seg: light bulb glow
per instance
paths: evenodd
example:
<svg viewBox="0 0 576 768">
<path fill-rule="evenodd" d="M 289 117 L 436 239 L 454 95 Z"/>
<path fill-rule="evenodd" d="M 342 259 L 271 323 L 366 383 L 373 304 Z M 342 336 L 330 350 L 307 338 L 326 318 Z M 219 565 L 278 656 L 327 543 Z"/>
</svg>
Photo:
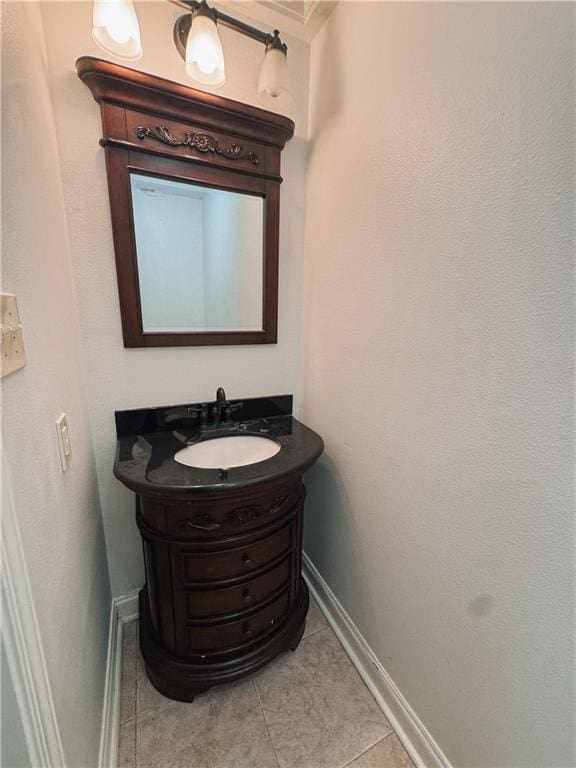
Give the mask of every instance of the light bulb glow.
<svg viewBox="0 0 576 768">
<path fill-rule="evenodd" d="M 186 72 L 194 80 L 202 84 L 214 86 L 222 85 L 225 81 L 224 57 L 221 43 L 215 22 L 205 15 L 198 15 L 193 18 L 186 46 Z"/>
<path fill-rule="evenodd" d="M 133 60 L 140 58 L 142 50 L 139 24 L 132 0 L 95 0 L 93 8 L 93 25 L 92 36 L 95 42 L 105 51 L 118 57 Z"/>
</svg>

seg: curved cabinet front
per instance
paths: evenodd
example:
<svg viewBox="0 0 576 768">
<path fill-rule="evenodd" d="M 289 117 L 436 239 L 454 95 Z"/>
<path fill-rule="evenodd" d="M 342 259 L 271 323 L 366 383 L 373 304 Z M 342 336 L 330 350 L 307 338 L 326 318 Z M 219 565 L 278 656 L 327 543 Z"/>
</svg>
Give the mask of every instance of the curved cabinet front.
<svg viewBox="0 0 576 768">
<path fill-rule="evenodd" d="M 141 648 L 150 680 L 161 693 L 170 698 L 191 701 L 196 694 L 216 684 L 232 681 L 263 666 L 282 651 L 295 648 L 302 637 L 308 605 L 308 591 L 301 577 L 302 519 L 305 491 L 301 472 L 276 481 L 239 490 L 215 490 L 137 497 L 137 521 L 143 541 L 147 584 L 140 594 L 140 626 Z"/>
</svg>

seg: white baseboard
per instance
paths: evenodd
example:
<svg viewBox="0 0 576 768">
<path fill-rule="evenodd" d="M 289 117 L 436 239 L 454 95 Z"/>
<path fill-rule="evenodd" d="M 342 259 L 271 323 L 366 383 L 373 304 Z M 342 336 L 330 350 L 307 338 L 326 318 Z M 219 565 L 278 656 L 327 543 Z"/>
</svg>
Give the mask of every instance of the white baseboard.
<svg viewBox="0 0 576 768">
<path fill-rule="evenodd" d="M 138 591 L 113 599 L 111 604 L 107 661 L 99 756 L 99 768 L 116 768 L 118 757 L 118 748 L 119 732 L 123 634 L 124 625 L 138 616 Z"/>
<path fill-rule="evenodd" d="M 119 725 L 119 711 L 121 676 L 122 623 L 119 619 L 117 608 L 114 600 L 112 599 L 109 624 L 108 652 L 105 679 L 105 683 L 99 758 L 98 764 L 99 768 L 114 768 L 117 764 Z"/>
<path fill-rule="evenodd" d="M 404 747 L 418 768 L 451 768 L 448 760 L 409 704 L 390 676 L 386 671 L 308 556 L 304 552 L 303 559 L 303 572 L 312 594 L 360 675 L 383 711 Z"/>
<path fill-rule="evenodd" d="M 129 622 L 137 618 L 139 610 L 138 601 L 139 589 L 132 592 L 113 599 L 117 609 L 119 619 L 125 623 Z"/>
</svg>

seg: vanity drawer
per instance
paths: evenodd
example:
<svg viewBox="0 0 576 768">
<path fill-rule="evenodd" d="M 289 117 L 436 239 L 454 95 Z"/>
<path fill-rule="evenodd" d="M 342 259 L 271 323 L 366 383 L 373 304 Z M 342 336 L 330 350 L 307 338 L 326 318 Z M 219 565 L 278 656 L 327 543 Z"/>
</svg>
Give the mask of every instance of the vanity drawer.
<svg viewBox="0 0 576 768">
<path fill-rule="evenodd" d="M 267 607 L 247 618 L 223 624 L 211 626 L 188 626 L 188 652 L 193 653 L 208 650 L 212 652 L 235 647 L 243 644 L 263 635 L 277 626 L 288 611 L 289 603 L 289 597 L 287 591 Z"/>
<path fill-rule="evenodd" d="M 304 487 L 299 481 L 290 483 L 272 494 L 268 491 L 248 498 L 242 502 L 238 500 L 225 502 L 197 502 L 174 505 L 170 504 L 165 506 L 165 523 L 168 537 L 178 540 L 213 540 L 220 537 L 243 534 L 271 524 L 290 513 L 304 502 Z"/>
<path fill-rule="evenodd" d="M 258 569 L 270 563 L 285 553 L 290 549 L 292 537 L 292 525 L 288 525 L 267 538 L 244 546 L 217 552 L 203 553 L 181 551 L 182 565 L 182 581 L 185 586 L 204 582 L 215 581 L 242 576 Z"/>
<path fill-rule="evenodd" d="M 288 581 L 290 573 L 290 562 L 288 558 L 284 562 L 269 572 L 250 581 L 231 587 L 215 590 L 197 590 L 186 593 L 186 614 L 189 619 L 217 616 L 234 613 L 250 608 L 264 601 L 284 586 L 288 586 Z"/>
</svg>

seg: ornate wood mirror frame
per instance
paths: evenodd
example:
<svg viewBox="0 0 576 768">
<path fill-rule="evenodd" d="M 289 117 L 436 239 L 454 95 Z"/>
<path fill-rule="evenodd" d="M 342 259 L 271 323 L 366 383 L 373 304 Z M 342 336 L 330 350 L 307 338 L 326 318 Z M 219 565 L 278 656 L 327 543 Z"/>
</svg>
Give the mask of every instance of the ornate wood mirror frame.
<svg viewBox="0 0 576 768">
<path fill-rule="evenodd" d="M 75 63 L 78 75 L 91 91 L 101 108 L 103 136 L 100 142 L 105 151 L 124 343 L 125 347 L 180 346 L 277 343 L 279 213 L 280 155 L 286 141 L 292 137 L 295 125 L 288 118 L 92 57 L 82 57 Z M 201 185 L 263 197 L 264 203 L 262 329 L 246 331 L 145 332 L 143 326 L 130 181 L 130 173 L 136 173 L 181 181 L 196 182 Z"/>
</svg>

